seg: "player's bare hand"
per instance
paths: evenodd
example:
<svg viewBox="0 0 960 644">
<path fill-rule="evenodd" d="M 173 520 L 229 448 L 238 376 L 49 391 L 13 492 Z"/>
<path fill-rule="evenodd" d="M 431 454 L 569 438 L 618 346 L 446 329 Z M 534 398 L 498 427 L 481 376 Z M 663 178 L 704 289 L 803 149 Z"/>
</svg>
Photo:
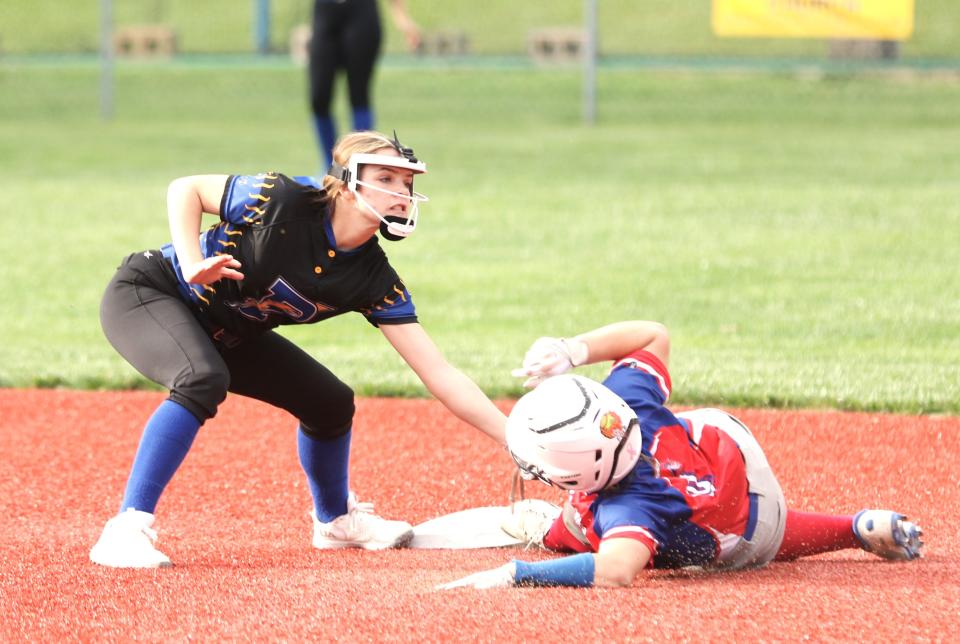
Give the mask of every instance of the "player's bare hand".
<svg viewBox="0 0 960 644">
<path fill-rule="evenodd" d="M 506 588 L 515 586 L 516 566 L 511 562 L 497 568 L 479 572 L 460 579 L 437 586 L 435 590 L 450 590 L 460 588 L 473 588 L 483 590 L 497 588 Z"/>
<path fill-rule="evenodd" d="M 404 35 L 409 49 L 414 52 L 418 51 L 422 41 L 422 35 L 421 31 L 417 25 L 411 23 L 411 24 L 404 28 Z"/>
<path fill-rule="evenodd" d="M 187 266 L 181 265 L 181 270 L 186 281 L 192 284 L 211 284 L 222 279 L 242 280 L 245 276 L 238 270 L 241 266 L 240 262 L 230 255 L 216 255 Z"/>
</svg>

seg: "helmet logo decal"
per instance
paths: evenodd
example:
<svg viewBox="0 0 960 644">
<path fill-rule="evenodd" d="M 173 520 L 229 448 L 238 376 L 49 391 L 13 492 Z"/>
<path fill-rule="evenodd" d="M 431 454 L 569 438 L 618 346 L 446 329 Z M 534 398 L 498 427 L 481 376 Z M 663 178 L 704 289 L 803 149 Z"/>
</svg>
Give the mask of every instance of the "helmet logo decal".
<svg viewBox="0 0 960 644">
<path fill-rule="evenodd" d="M 606 413 L 600 418 L 599 425 L 601 434 L 607 438 L 612 439 L 621 440 L 624 436 L 624 430 L 622 420 L 616 413 L 611 411 Z"/>
</svg>

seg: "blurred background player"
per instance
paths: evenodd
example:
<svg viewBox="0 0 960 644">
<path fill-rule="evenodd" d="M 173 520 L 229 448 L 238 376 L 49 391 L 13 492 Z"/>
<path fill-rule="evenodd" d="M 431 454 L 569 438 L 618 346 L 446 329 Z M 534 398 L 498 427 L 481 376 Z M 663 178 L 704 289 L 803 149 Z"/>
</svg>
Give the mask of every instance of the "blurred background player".
<svg viewBox="0 0 960 644">
<path fill-rule="evenodd" d="M 518 585 L 629 586 L 645 568 L 701 567 L 714 570 L 747 568 L 845 548 L 861 548 L 887 559 L 909 560 L 920 556 L 921 529 L 896 512 L 866 509 L 853 517 L 806 513 L 786 509 L 784 496 L 760 446 L 745 425 L 720 409 L 702 409 L 675 415 L 664 406 L 671 391 L 668 332 L 662 325 L 650 322 L 623 322 L 599 328 L 571 339 L 541 338 L 528 351 L 522 368 L 514 372 L 536 388 L 518 401 L 507 422 L 507 445 L 523 474 L 570 492 L 566 504 L 552 512 L 519 511 L 505 529 L 513 535 L 555 551 L 579 553 L 572 556 L 535 563 L 517 561 L 441 586 L 486 588 Z M 581 364 L 613 360 L 613 368 L 603 384 L 565 372 Z"/>
<path fill-rule="evenodd" d="M 354 131 L 371 130 L 374 126 L 374 114 L 371 99 L 371 83 L 382 40 L 382 30 L 377 0 L 314 0 L 313 20 L 308 62 L 310 97 L 315 129 L 325 171 L 332 161 L 332 150 L 337 137 L 337 128 L 331 113 L 334 84 L 339 71 L 345 71 Z M 405 0 L 388 0 L 395 24 L 402 31 L 411 50 L 417 49 L 421 39 L 420 29 L 407 13 Z"/>
<path fill-rule="evenodd" d="M 176 179 L 167 190 L 172 245 L 133 254 L 125 259 L 106 289 L 101 306 L 101 323 L 109 341 L 139 372 L 171 391 L 145 425 L 118 515 L 108 521 L 89 558 L 105 566 L 143 568 L 171 565 L 169 558 L 155 547 L 154 514 L 159 497 L 185 457 L 204 421 L 213 417 L 228 391 L 258 399 L 290 412 L 298 421 L 297 450 L 313 497 L 313 545 L 318 548 L 356 547 L 374 550 L 402 545 L 413 536 L 410 524 L 378 518 L 370 503 L 359 503 L 348 487 L 348 465 L 354 410 L 354 392 L 314 358 L 272 330 L 279 325 L 313 323 L 350 311 L 360 312 L 381 332 L 427 387 L 451 412 L 503 444 L 505 417 L 467 376 L 449 364 L 418 322 L 412 298 L 378 243 L 377 232 L 394 241 L 411 234 L 416 226 L 418 203 L 426 198 L 413 191 L 414 176 L 427 170 L 409 148 L 376 132 L 358 132 L 342 138 L 335 151 L 336 163 L 321 183 L 307 176 L 295 180 L 277 173 L 252 176 L 203 175 Z M 202 213 L 219 214 L 220 222 L 200 235 Z"/>
</svg>

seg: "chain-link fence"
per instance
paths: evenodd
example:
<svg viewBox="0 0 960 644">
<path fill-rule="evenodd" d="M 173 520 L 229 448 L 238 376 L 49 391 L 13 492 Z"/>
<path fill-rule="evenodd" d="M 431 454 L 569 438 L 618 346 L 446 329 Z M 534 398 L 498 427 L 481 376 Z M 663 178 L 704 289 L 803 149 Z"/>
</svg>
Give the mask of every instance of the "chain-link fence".
<svg viewBox="0 0 960 644">
<path fill-rule="evenodd" d="M 161 55 L 230 54 L 287 54 L 303 45 L 303 27 L 309 23 L 314 0 L 111 0 L 114 30 L 121 54 Z M 408 10 L 424 31 L 423 56 L 526 56 L 536 51 L 560 58 L 576 51 L 584 20 L 585 0 L 483 0 L 407 0 Z M 812 39 L 718 38 L 710 31 L 711 0 L 597 0 L 599 52 L 602 57 L 774 57 L 825 58 L 836 52 L 828 41 Z M 0 9 L 0 55 L 93 54 L 99 50 L 102 0 L 65 3 L 61 0 L 4 0 Z M 916 0 L 915 29 L 910 39 L 873 53 L 906 61 L 960 61 L 960 9 L 954 0 Z M 390 54 L 404 53 L 404 42 L 391 22 L 386 2 L 380 2 L 387 34 L 386 51 Z"/>
</svg>

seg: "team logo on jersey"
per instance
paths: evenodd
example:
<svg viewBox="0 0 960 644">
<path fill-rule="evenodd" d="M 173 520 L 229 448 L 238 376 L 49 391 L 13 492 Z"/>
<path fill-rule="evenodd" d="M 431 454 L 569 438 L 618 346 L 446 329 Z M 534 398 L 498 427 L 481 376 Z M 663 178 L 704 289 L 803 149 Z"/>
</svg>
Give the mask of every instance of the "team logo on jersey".
<svg viewBox="0 0 960 644">
<path fill-rule="evenodd" d="M 600 419 L 599 426 L 601 434 L 607 438 L 621 440 L 624 435 L 624 428 L 621 418 L 613 411 L 605 413 Z"/>
<path fill-rule="evenodd" d="M 334 310 L 330 306 L 312 302 L 300 294 L 280 276 L 266 290 L 263 296 L 259 298 L 248 297 L 239 302 L 226 302 L 225 304 L 247 318 L 262 322 L 266 321 L 271 317 L 285 317 L 296 323 L 308 323 L 321 311 Z"/>
</svg>

